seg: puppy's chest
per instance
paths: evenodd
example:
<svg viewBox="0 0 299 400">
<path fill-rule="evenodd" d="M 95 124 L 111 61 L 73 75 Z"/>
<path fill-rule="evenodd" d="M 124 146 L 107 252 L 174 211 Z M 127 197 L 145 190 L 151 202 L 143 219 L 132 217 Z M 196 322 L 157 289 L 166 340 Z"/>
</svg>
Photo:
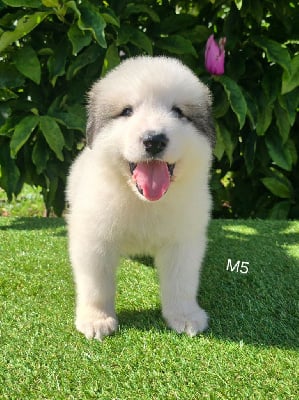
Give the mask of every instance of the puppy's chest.
<svg viewBox="0 0 299 400">
<path fill-rule="evenodd" d="M 129 218 L 125 218 L 125 222 L 120 240 L 120 249 L 122 254 L 127 255 L 132 255 L 143 254 L 154 255 L 158 249 L 170 242 L 175 240 L 177 229 L 177 220 L 167 213 L 162 214 L 158 213 L 146 212 L 140 213 L 136 212 Z"/>
<path fill-rule="evenodd" d="M 159 247 L 163 246 L 163 241 L 157 242 L 154 237 L 150 237 L 143 235 L 138 235 L 126 234 L 123 238 L 120 244 L 120 249 L 121 255 L 125 256 L 144 255 L 149 255 L 154 256 L 156 253 Z"/>
</svg>

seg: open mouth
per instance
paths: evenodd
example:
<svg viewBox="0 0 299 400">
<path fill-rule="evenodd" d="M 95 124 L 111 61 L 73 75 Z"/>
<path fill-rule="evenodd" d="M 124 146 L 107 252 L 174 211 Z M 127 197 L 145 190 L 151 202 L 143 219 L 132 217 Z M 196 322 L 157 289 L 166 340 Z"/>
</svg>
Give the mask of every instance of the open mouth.
<svg viewBox="0 0 299 400">
<path fill-rule="evenodd" d="M 171 164 L 158 160 L 152 160 L 144 162 L 136 163 L 129 163 L 129 166 L 132 177 L 140 194 L 142 194 L 147 200 L 151 201 L 155 201 L 160 199 L 167 191 L 170 185 L 171 180 L 175 166 L 175 164 Z"/>
</svg>

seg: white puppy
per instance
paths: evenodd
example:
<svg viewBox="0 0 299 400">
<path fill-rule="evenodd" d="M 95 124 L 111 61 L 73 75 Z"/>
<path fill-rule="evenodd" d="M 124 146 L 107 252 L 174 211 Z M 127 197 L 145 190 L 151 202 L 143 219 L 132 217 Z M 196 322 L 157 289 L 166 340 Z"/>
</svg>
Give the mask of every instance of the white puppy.
<svg viewBox="0 0 299 400">
<path fill-rule="evenodd" d="M 89 93 L 87 140 L 88 145 L 73 164 L 68 181 L 67 196 L 70 207 L 68 216 L 69 246 L 77 293 L 76 326 L 86 337 L 100 339 L 117 330 L 117 320 L 115 312 L 116 270 L 120 255 L 153 255 L 159 275 L 161 290 L 162 313 L 169 326 L 175 330 L 193 336 L 207 328 L 207 314 L 196 304 L 200 268 L 206 245 L 206 233 L 211 205 L 208 183 L 214 140 L 214 131 L 210 115 L 211 97 L 208 88 L 185 66 L 176 60 L 164 57 L 138 57 L 125 61 L 102 79 L 96 82 Z"/>
</svg>

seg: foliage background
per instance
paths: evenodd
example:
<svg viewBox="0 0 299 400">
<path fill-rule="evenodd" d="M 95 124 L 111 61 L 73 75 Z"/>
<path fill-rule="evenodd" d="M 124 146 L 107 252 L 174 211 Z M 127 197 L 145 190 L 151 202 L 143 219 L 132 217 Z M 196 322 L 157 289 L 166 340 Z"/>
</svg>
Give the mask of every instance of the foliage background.
<svg viewBox="0 0 299 400">
<path fill-rule="evenodd" d="M 118 64 L 121 59 L 139 54 L 164 54 L 182 59 L 211 89 L 214 95 L 214 112 L 217 137 L 214 166 L 211 183 L 214 196 L 214 217 L 299 218 L 298 112 L 299 98 L 299 3 L 294 1 L 224 0 L 183 1 L 161 0 L 132 1 L 116 0 L 99 1 L 95 0 L 0 0 L 0 185 L 6 192 L 9 200 L 20 193 L 24 183 L 41 187 L 47 210 L 60 215 L 64 208 L 64 190 L 67 171 L 72 160 L 84 145 L 85 113 L 85 94 L 93 81 Z M 211 32 L 217 38 L 227 36 L 225 74 L 219 77 L 211 76 L 204 70 L 204 45 Z"/>
</svg>

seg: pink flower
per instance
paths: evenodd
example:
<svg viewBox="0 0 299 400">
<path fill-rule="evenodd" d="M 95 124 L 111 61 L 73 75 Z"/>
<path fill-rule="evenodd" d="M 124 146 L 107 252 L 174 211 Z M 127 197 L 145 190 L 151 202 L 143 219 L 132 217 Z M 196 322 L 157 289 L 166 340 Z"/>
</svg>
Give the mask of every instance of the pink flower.
<svg viewBox="0 0 299 400">
<path fill-rule="evenodd" d="M 214 40 L 214 35 L 210 35 L 208 39 L 206 44 L 205 55 L 205 66 L 208 72 L 214 75 L 220 75 L 224 74 L 224 66 L 225 52 L 224 47 L 226 42 L 226 38 L 220 38 L 219 44 Z"/>
</svg>

